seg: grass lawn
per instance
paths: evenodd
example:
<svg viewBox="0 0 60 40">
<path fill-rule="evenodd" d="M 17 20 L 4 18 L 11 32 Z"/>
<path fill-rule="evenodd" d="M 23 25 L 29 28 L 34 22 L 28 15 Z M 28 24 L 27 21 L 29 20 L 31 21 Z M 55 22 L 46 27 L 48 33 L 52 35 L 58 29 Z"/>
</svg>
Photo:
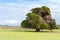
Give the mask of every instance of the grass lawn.
<svg viewBox="0 0 60 40">
<path fill-rule="evenodd" d="M 21 32 L 13 31 L 15 32 L 4 30 L 0 30 L 0 40 L 60 40 L 60 32 Z"/>
</svg>

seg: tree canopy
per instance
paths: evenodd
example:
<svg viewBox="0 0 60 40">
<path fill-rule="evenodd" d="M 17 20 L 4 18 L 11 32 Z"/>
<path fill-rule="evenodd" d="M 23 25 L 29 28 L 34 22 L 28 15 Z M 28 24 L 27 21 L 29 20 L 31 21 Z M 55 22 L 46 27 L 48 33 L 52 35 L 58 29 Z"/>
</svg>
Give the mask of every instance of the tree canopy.
<svg viewBox="0 0 60 40">
<path fill-rule="evenodd" d="M 36 28 L 36 31 L 40 31 L 40 29 L 50 29 L 52 32 L 52 29 L 56 27 L 56 24 L 55 19 L 52 19 L 51 14 L 51 12 L 49 8 L 45 6 L 41 6 L 43 7 L 39 7 L 31 9 L 31 12 L 26 15 L 27 16 L 25 20 L 23 22 L 22 20 L 21 26 L 31 28 Z"/>
</svg>

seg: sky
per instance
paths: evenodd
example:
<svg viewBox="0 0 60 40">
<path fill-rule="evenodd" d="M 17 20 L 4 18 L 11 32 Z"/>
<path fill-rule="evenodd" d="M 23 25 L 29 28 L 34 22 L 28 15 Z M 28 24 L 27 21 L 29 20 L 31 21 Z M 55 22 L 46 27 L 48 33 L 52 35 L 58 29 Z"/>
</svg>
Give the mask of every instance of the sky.
<svg viewBox="0 0 60 40">
<path fill-rule="evenodd" d="M 22 21 L 26 19 L 26 14 L 33 8 L 45 6 L 49 7 L 51 11 L 52 18 L 55 19 L 56 19 L 56 23 L 59 24 L 60 24 L 60 17 L 59 19 L 60 15 L 60 7 L 59 9 L 60 5 L 60 0 L 51 0 L 53 1 L 49 0 L 0 0 L 0 25 L 4 25 L 15 26 L 20 25 Z"/>
</svg>

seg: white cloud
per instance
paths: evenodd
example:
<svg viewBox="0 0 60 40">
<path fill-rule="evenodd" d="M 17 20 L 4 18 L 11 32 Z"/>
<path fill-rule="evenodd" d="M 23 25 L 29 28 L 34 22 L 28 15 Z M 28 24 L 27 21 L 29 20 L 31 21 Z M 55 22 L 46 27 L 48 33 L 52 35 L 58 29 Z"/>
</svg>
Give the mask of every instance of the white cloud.
<svg viewBox="0 0 60 40">
<path fill-rule="evenodd" d="M 16 25 L 14 26 L 19 25 L 20 25 L 20 20 L 15 20 L 17 19 L 13 20 L 0 20 L 0 24 L 5 25 Z"/>
<path fill-rule="evenodd" d="M 3 20 L 7 23 L 12 24 L 19 23 L 19 20 Z"/>
</svg>

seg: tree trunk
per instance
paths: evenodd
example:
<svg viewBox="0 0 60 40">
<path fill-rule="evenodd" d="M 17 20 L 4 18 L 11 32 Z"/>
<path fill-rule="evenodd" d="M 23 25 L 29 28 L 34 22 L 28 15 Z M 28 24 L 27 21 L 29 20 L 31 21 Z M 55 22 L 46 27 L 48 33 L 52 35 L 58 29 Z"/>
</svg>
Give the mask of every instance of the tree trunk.
<svg viewBox="0 0 60 40">
<path fill-rule="evenodd" d="M 53 26 L 50 26 L 50 30 L 52 33 Z"/>
<path fill-rule="evenodd" d="M 52 32 L 52 29 L 49 30 Z"/>
<path fill-rule="evenodd" d="M 36 28 L 36 32 L 40 32 L 40 28 Z"/>
</svg>

